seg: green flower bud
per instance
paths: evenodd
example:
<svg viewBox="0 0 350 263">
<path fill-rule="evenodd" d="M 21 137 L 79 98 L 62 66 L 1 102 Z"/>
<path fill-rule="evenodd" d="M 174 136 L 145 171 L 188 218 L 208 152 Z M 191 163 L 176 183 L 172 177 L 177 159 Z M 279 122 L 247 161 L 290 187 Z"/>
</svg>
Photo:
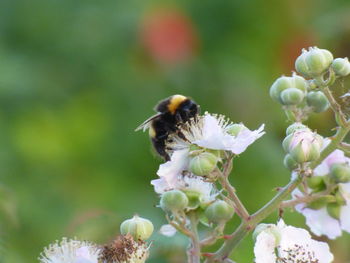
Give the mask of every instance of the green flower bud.
<svg viewBox="0 0 350 263">
<path fill-rule="evenodd" d="M 293 75 L 292 77 L 287 77 L 283 76 L 277 79 L 272 85 L 270 89 L 270 96 L 276 101 L 283 104 L 283 102 L 281 96 L 282 91 L 283 91 L 290 88 L 295 88 L 301 90 L 304 95 L 307 90 L 308 84 L 306 80 L 302 77 L 297 75 Z"/>
<path fill-rule="evenodd" d="M 219 224 L 220 223 L 224 223 L 231 219 L 234 213 L 234 208 L 224 201 L 220 200 L 218 200 L 213 203 L 207 207 L 206 211 L 205 209 L 205 214 L 209 221 L 210 222 Z"/>
<path fill-rule="evenodd" d="M 293 134 L 289 134 L 289 135 L 285 137 L 282 143 L 282 146 L 285 152 L 288 153 L 290 149 L 289 149 L 291 141 L 293 138 Z"/>
<path fill-rule="evenodd" d="M 120 227 L 120 231 L 122 235 L 130 234 L 134 239 L 135 240 L 145 240 L 149 238 L 152 234 L 154 229 L 152 222 L 149 220 L 135 215 L 133 218 L 126 220 L 122 223 Z"/>
<path fill-rule="evenodd" d="M 318 159 L 320 155 L 320 148 L 318 144 L 305 142 L 300 142 L 297 146 L 290 150 L 290 156 L 298 163 L 303 163 L 313 161 Z"/>
<path fill-rule="evenodd" d="M 318 113 L 326 111 L 329 107 L 329 102 L 327 98 L 322 91 L 312 91 L 308 93 L 306 98 L 307 102 L 308 105 L 313 108 L 314 111 Z"/>
<path fill-rule="evenodd" d="M 232 124 L 230 125 L 226 128 L 227 133 L 228 133 L 233 136 L 237 136 L 240 132 L 244 130 L 248 130 L 249 129 L 242 124 Z"/>
<path fill-rule="evenodd" d="M 287 154 L 284 159 L 283 163 L 286 168 L 292 171 L 298 167 L 298 163 L 294 161 L 294 159 L 289 155 L 291 154 Z"/>
<path fill-rule="evenodd" d="M 309 48 L 309 51 L 303 50 L 301 55 L 296 59 L 295 65 L 296 69 L 298 72 L 306 77 L 310 77 L 310 78 L 314 77 L 319 76 L 326 72 L 330 66 L 333 60 L 333 56 L 332 53 L 327 50 L 315 47 L 313 48 Z"/>
<path fill-rule="evenodd" d="M 335 58 L 331 66 L 334 71 L 336 75 L 343 77 L 344 77 L 350 74 L 350 64 L 348 58 Z"/>
<path fill-rule="evenodd" d="M 330 175 L 334 182 L 339 183 L 348 183 L 350 180 L 350 166 L 346 164 L 336 163 L 337 164 L 333 164 L 330 168 Z"/>
<path fill-rule="evenodd" d="M 339 220 L 340 219 L 341 209 L 342 206 L 336 203 L 329 203 L 327 206 L 327 211 L 329 215 L 335 219 Z"/>
<path fill-rule="evenodd" d="M 322 176 L 311 176 L 313 177 L 308 177 L 306 180 L 308 187 L 316 191 L 316 192 L 321 191 L 326 189 L 325 178 Z"/>
<path fill-rule="evenodd" d="M 166 192 L 162 194 L 160 201 L 160 206 L 164 211 L 177 213 L 176 212 L 182 211 L 187 207 L 189 202 L 188 198 L 185 193 L 179 190 L 172 190 Z"/>
<path fill-rule="evenodd" d="M 326 206 L 331 203 L 334 203 L 336 200 L 334 196 L 332 195 L 325 195 L 327 196 L 323 196 L 309 203 L 308 203 L 307 207 L 311 209 L 318 210 Z"/>
<path fill-rule="evenodd" d="M 305 125 L 303 125 L 303 124 L 299 122 L 296 122 L 292 124 L 286 129 L 286 135 L 289 135 L 294 133 L 295 131 L 303 129 L 309 130 L 309 128 Z"/>
<path fill-rule="evenodd" d="M 268 234 L 272 234 L 275 238 L 275 244 L 276 246 L 280 243 L 281 237 L 280 231 L 279 231 L 277 226 L 273 224 L 269 224 L 261 223 L 263 224 L 259 224 L 255 229 L 252 236 L 253 236 L 254 243 L 256 240 L 258 235 L 263 232 L 267 232 Z"/>
<path fill-rule="evenodd" d="M 337 190 L 335 194 L 334 194 L 336 201 L 337 204 L 343 206 L 347 204 L 347 202 L 342 193 L 340 193 L 342 192 L 338 190 L 338 192 Z"/>
<path fill-rule="evenodd" d="M 189 170 L 196 175 L 201 176 L 209 175 L 212 171 L 216 168 L 218 160 L 218 157 L 211 153 L 205 152 L 203 152 L 191 158 L 189 165 Z"/>
<path fill-rule="evenodd" d="M 202 203 L 201 197 L 199 193 L 194 191 L 184 190 L 184 192 L 186 195 L 188 199 L 188 203 L 187 208 L 190 209 L 195 209 L 199 207 Z"/>
<path fill-rule="evenodd" d="M 282 91 L 280 95 L 281 99 L 283 105 L 296 105 L 300 104 L 303 100 L 305 96 L 305 93 L 302 91 L 296 88 L 289 88 L 287 89 Z"/>
</svg>

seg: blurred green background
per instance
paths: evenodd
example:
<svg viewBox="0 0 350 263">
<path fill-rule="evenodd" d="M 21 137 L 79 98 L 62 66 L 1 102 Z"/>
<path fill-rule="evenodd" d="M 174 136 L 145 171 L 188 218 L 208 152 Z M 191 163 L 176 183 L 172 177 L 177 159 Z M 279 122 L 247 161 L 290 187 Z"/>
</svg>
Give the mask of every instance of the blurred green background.
<svg viewBox="0 0 350 263">
<path fill-rule="evenodd" d="M 1 263 L 27 263 L 38 262 L 37 258 L 44 246 L 63 236 L 76 237 L 102 243 L 109 241 L 118 233 L 120 222 L 136 213 L 151 219 L 157 229 L 165 222 L 162 211 L 156 207 L 158 199 L 150 184 L 160 163 L 152 152 L 147 134 L 134 132 L 134 128 L 153 113 L 152 108 L 161 99 L 176 93 L 191 96 L 204 110 L 225 114 L 236 122 L 243 122 L 252 129 L 265 122 L 267 134 L 236 160 L 231 180 L 249 211 L 254 212 L 273 196 L 275 187 L 284 185 L 289 179 L 288 171 L 281 165 L 284 155 L 280 144 L 287 123 L 279 105 L 269 98 L 268 90 L 273 80 L 283 74 L 290 74 L 295 60 L 303 47 L 314 45 L 331 50 L 337 56 L 350 56 L 350 2 L 346 0 L 303 1 L 299 0 L 243 1 L 227 0 L 129 1 L 109 0 L 98 1 L 86 0 L 0 0 L 0 179 L 2 186 L 0 205 L 2 212 L 0 228 Z M 152 254 L 148 262 L 184 262 L 184 249 L 187 241 L 180 236 L 167 238 L 155 233 L 153 237 Z M 349 234 L 344 234 L 342 238 L 330 243 L 338 263 L 350 261 Z M 331 113 L 311 117 L 309 125 L 324 135 L 329 135 L 334 124 Z M 240 263 L 253 262 L 252 239 L 247 237 L 232 257 Z M 286 212 L 285 222 L 304 227 L 304 219 L 300 214 Z M 232 231 L 238 222 L 237 218 L 227 229 Z M 273 215 L 267 221 L 274 222 L 278 215 Z M 338 88 L 346 90 L 345 85 Z"/>
</svg>

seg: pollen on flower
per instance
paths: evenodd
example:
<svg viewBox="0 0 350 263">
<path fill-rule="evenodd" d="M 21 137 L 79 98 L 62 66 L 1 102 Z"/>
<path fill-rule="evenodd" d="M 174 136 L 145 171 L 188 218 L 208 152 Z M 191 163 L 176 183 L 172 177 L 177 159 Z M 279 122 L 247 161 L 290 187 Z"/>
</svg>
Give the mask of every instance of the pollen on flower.
<svg viewBox="0 0 350 263">
<path fill-rule="evenodd" d="M 144 241 L 140 240 L 135 241 L 131 235 L 120 235 L 111 243 L 103 246 L 99 260 L 104 263 L 144 263 L 148 256 L 148 246 Z"/>
<path fill-rule="evenodd" d="M 301 245 L 295 244 L 292 247 L 285 249 L 282 250 L 283 256 L 281 257 L 282 256 L 277 257 L 277 263 L 319 263 L 319 259 L 317 259 L 314 251 L 310 250 L 308 244 L 305 244 L 305 247 Z"/>
</svg>

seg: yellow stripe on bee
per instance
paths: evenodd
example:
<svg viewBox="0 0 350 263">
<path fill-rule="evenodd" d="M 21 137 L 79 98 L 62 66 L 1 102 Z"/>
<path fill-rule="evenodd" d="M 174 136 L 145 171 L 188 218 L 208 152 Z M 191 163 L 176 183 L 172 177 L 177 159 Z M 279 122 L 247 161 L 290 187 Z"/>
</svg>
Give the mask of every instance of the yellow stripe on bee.
<svg viewBox="0 0 350 263">
<path fill-rule="evenodd" d="M 153 138 L 156 136 L 156 132 L 154 128 L 151 126 L 149 128 L 149 135 L 152 139 Z"/>
<path fill-rule="evenodd" d="M 188 99 L 184 96 L 180 95 L 175 95 L 173 96 L 172 96 L 168 105 L 168 109 L 171 114 L 174 114 L 176 110 L 177 110 L 179 105 L 185 100 Z"/>
</svg>

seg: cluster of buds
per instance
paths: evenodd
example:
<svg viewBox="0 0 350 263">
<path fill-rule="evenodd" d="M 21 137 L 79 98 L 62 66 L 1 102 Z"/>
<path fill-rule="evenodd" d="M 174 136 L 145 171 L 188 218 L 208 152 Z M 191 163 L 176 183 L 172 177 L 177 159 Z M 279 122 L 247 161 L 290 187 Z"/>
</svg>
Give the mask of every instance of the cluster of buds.
<svg viewBox="0 0 350 263">
<path fill-rule="evenodd" d="M 295 170 L 301 164 L 317 160 L 319 158 L 321 149 L 323 145 L 323 138 L 316 133 L 311 131 L 308 127 L 300 123 L 294 123 L 288 127 L 286 132 L 286 136 L 282 144 L 285 151 L 287 153 L 284 160 L 284 164 L 287 168 L 291 170 Z"/>
<path fill-rule="evenodd" d="M 324 88 L 334 83 L 335 79 L 340 77 L 344 77 L 350 74 L 350 64 L 347 58 L 339 58 L 333 59 L 332 53 L 327 50 L 314 47 L 312 47 L 307 50 L 303 50 L 301 55 L 296 59 L 295 64 L 296 71 L 301 75 L 294 74 L 290 77 L 283 76 L 277 79 L 270 88 L 270 96 L 276 101 L 283 105 L 286 112 L 291 112 L 293 115 L 293 120 L 300 121 L 307 119 L 308 115 L 313 112 L 318 113 L 326 111 L 329 107 L 329 102 L 323 91 Z M 327 75 L 328 79 L 324 80 Z"/>
<path fill-rule="evenodd" d="M 185 215 L 189 212 L 194 211 L 204 215 L 205 219 L 202 216 L 203 222 L 206 222 L 223 225 L 233 217 L 234 211 L 233 207 L 225 201 L 216 198 L 213 200 L 201 200 L 199 194 L 195 192 L 189 191 L 188 192 L 175 189 L 168 191 L 161 195 L 160 203 L 160 207 L 167 213 L 171 215 L 175 218 L 179 218 Z"/>
<path fill-rule="evenodd" d="M 307 204 L 308 208 L 315 210 L 326 208 L 329 215 L 335 219 L 339 220 L 342 207 L 347 204 L 347 198 L 348 193 L 344 189 L 343 187 L 350 182 L 350 167 L 347 157 L 341 158 L 328 158 L 327 162 L 323 163 L 323 171 L 322 175 L 317 174 L 307 179 L 307 187 L 311 190 L 310 194 L 315 194 L 327 191 L 327 193 Z M 335 156 L 338 154 L 342 156 L 341 152 L 339 150 L 331 155 Z M 316 169 L 316 173 L 317 172 L 320 169 Z"/>
</svg>

